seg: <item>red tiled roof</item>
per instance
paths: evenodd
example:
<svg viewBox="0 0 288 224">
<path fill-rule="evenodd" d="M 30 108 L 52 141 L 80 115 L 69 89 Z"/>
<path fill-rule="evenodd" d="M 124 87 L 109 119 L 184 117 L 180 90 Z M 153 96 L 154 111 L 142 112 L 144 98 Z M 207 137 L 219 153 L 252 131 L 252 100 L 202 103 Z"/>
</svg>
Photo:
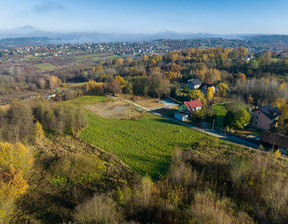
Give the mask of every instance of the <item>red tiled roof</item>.
<svg viewBox="0 0 288 224">
<path fill-rule="evenodd" d="M 201 107 L 202 105 L 201 101 L 199 100 L 194 100 L 192 101 L 184 102 L 184 103 L 188 110 L 189 108 L 190 112 L 193 108 L 194 109 L 198 107 Z"/>
</svg>

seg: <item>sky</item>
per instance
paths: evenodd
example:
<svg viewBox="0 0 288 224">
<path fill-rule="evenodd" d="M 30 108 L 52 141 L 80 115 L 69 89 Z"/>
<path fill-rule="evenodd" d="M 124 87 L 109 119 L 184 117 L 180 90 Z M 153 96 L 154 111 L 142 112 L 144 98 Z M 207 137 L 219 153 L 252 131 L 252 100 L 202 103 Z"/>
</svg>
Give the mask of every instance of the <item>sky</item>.
<svg viewBox="0 0 288 224">
<path fill-rule="evenodd" d="M 288 0 L 77 0 L 0 0 L 0 30 L 7 30 L 14 29 L 25 26 L 31 26 L 44 31 L 59 32 L 90 32 L 113 33 L 155 33 L 171 31 L 181 33 L 243 34 L 288 34 Z"/>
</svg>

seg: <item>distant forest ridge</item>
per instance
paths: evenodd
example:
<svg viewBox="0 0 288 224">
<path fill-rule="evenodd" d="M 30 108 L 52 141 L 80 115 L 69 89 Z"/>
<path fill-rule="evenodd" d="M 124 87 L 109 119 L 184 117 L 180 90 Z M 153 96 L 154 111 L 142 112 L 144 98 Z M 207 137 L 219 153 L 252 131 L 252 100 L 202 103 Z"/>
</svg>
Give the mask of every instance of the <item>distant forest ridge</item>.
<svg viewBox="0 0 288 224">
<path fill-rule="evenodd" d="M 187 48 L 186 45 L 190 47 L 197 48 L 222 47 L 223 48 L 230 47 L 234 48 L 235 47 L 243 46 L 247 47 L 250 53 L 262 52 L 264 50 L 280 52 L 288 49 L 288 35 L 222 35 L 221 37 L 217 37 L 217 35 L 207 34 L 192 34 L 194 35 L 172 33 L 168 32 L 154 35 L 150 34 L 112 34 L 90 33 L 81 33 L 57 34 L 47 33 L 47 37 L 17 37 L 0 39 L 0 49 L 10 49 L 18 47 L 31 46 L 51 45 L 58 44 L 72 44 L 95 43 L 105 43 L 128 42 L 132 43 L 143 42 L 149 42 L 164 41 L 168 42 L 168 51 L 175 49 L 182 50 Z"/>
</svg>

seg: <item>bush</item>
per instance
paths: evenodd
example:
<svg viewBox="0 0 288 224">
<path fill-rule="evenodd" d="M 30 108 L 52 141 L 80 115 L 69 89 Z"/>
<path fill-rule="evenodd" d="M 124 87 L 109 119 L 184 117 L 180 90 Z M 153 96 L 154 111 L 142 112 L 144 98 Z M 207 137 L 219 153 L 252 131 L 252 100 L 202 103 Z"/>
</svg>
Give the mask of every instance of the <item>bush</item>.
<svg viewBox="0 0 288 224">
<path fill-rule="evenodd" d="M 123 223 L 123 218 L 122 214 L 115 201 L 110 197 L 103 194 L 97 195 L 99 194 L 95 194 L 92 199 L 87 201 L 82 204 L 78 205 L 75 210 L 74 219 L 75 223 L 78 224 L 112 224 Z"/>
<path fill-rule="evenodd" d="M 236 206 L 227 198 L 219 199 L 216 194 L 215 194 L 210 191 L 204 192 L 197 192 L 193 203 L 190 209 L 188 209 L 187 213 L 190 218 L 190 221 L 197 223 L 212 223 L 217 224 L 246 223 L 253 223 L 253 220 L 244 212 L 240 212 L 237 216 L 234 212 Z"/>
<path fill-rule="evenodd" d="M 52 172 L 56 178 L 63 179 L 69 182 L 70 180 L 74 184 L 78 183 L 85 185 L 97 184 L 97 182 L 101 179 L 103 174 L 105 170 L 105 167 L 103 163 L 96 155 L 90 154 L 70 154 L 72 155 L 65 156 L 59 159 L 56 163 L 52 164 Z"/>
</svg>

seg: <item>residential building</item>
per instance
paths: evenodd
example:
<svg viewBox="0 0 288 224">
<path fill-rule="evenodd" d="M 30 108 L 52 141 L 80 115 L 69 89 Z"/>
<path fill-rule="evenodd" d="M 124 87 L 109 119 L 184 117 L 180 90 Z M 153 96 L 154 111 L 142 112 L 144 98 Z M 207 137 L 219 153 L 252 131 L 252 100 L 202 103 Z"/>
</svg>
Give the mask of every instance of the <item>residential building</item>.
<svg viewBox="0 0 288 224">
<path fill-rule="evenodd" d="M 196 90 L 197 89 L 201 86 L 202 82 L 198 79 L 191 79 L 187 81 L 187 88 L 192 90 Z"/>
<path fill-rule="evenodd" d="M 197 100 L 190 101 L 186 102 L 184 102 L 184 104 L 179 107 L 179 111 L 178 112 L 180 113 L 189 114 L 195 111 L 197 111 L 201 110 L 203 105 L 202 105 L 201 101 L 197 99 Z"/>
<path fill-rule="evenodd" d="M 270 130 L 276 127 L 277 127 L 279 118 L 281 114 L 278 109 L 279 108 L 274 108 L 274 107 L 270 105 L 265 105 L 267 106 L 258 107 L 254 110 L 252 112 L 253 114 L 252 121 L 251 125 L 256 128 L 266 130 Z"/>
</svg>

